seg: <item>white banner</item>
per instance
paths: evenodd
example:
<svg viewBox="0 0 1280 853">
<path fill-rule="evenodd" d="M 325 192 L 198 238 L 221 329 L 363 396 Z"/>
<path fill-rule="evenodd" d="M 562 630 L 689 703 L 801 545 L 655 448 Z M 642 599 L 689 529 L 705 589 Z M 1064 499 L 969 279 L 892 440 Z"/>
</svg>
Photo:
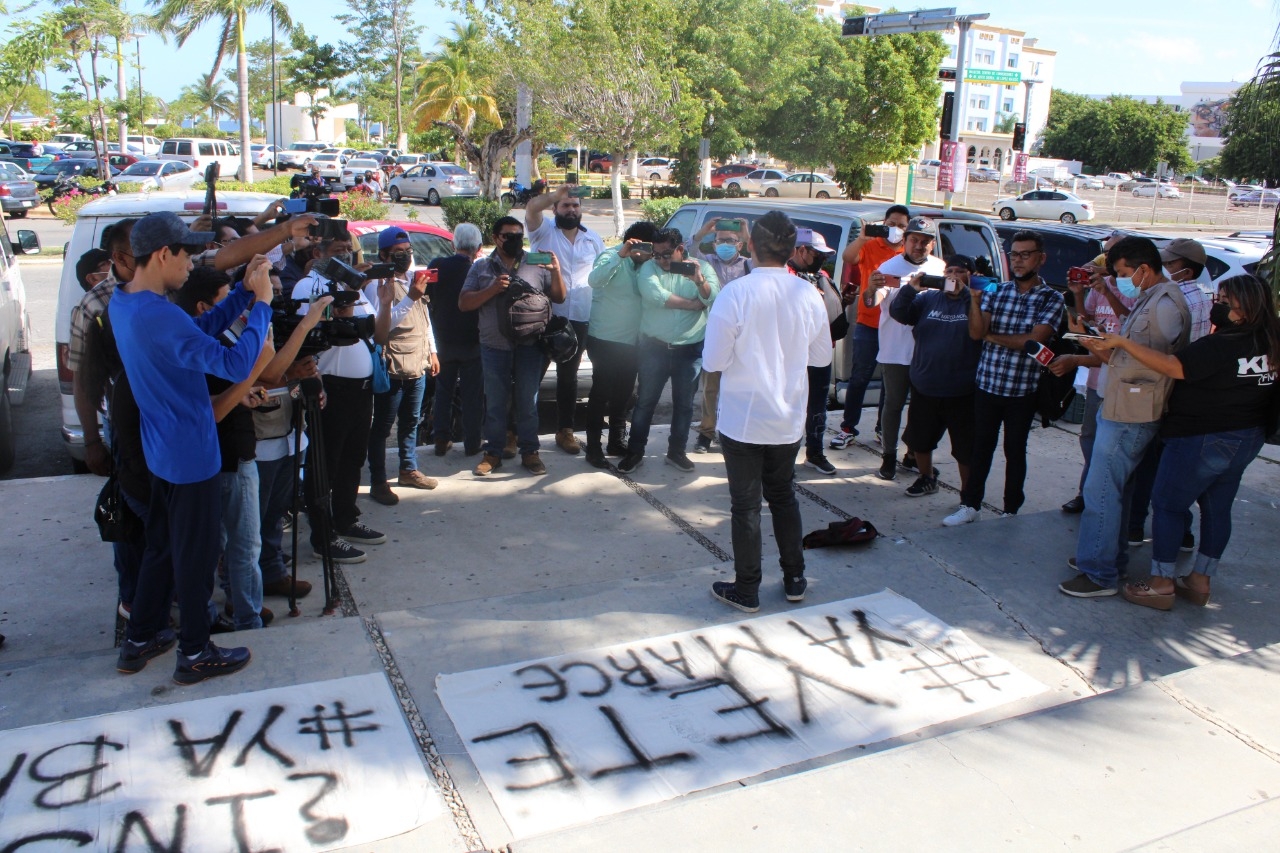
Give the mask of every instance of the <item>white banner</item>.
<svg viewBox="0 0 1280 853">
<path fill-rule="evenodd" d="M 392 689 L 381 672 L 366 675 L 144 709 L 0 732 L 0 850 L 51 849 L 46 842 L 63 841 L 59 849 L 209 851 L 323 851 L 369 843 L 414 829 L 444 812 L 443 800 L 424 765 Z M 120 679 L 121 690 L 137 683 Z"/>
<path fill-rule="evenodd" d="M 859 745 L 870 744 L 1039 693 L 1045 688 L 903 597 L 887 590 L 876 594 L 673 635 L 528 662 L 438 677 L 437 691 L 482 778 L 515 836 L 522 838 L 747 777 Z"/>
</svg>

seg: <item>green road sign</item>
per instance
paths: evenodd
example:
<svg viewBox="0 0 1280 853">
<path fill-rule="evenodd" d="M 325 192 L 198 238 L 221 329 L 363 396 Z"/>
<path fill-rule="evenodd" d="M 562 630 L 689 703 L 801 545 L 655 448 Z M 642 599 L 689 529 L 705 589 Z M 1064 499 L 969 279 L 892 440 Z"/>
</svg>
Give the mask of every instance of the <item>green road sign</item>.
<svg viewBox="0 0 1280 853">
<path fill-rule="evenodd" d="M 965 82 L 992 83 L 1005 85 L 1018 84 L 1022 81 L 1020 71 L 986 70 L 969 68 L 965 72 Z"/>
</svg>

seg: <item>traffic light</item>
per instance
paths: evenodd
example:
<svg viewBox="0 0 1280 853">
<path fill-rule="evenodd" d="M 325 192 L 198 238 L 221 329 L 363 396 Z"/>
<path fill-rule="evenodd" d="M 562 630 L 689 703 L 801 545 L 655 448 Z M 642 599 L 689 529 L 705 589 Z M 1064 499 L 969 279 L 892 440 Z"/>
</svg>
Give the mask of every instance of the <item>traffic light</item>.
<svg viewBox="0 0 1280 853">
<path fill-rule="evenodd" d="M 938 80 L 943 81 L 955 81 L 957 78 L 957 69 L 939 69 L 938 74 Z"/>
<path fill-rule="evenodd" d="M 842 36 L 860 36 L 865 34 L 868 18 L 864 16 L 862 17 L 856 17 L 846 18 L 843 24 L 842 31 Z"/>
<path fill-rule="evenodd" d="M 1020 152 L 1024 150 L 1026 141 L 1026 123 L 1015 123 L 1013 131 L 1013 135 L 1012 146 L 1014 150 Z"/>
<path fill-rule="evenodd" d="M 945 92 L 943 96 L 943 104 L 941 116 L 940 139 L 945 140 L 952 140 L 951 132 L 953 117 L 955 96 L 955 92 Z"/>
</svg>

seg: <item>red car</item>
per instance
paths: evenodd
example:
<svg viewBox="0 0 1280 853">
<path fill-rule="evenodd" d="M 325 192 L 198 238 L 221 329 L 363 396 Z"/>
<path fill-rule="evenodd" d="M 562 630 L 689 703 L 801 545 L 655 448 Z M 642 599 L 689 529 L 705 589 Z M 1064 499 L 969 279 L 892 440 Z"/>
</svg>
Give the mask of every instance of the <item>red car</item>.
<svg viewBox="0 0 1280 853">
<path fill-rule="evenodd" d="M 363 259 L 367 262 L 375 262 L 378 254 L 377 244 L 379 232 L 395 225 L 408 233 L 413 249 L 415 264 L 418 268 L 425 268 L 432 259 L 454 254 L 453 234 L 448 230 L 420 222 L 406 221 L 350 221 L 347 229 L 358 241 Z"/>
<path fill-rule="evenodd" d="M 733 177 L 741 177 L 746 175 L 758 168 L 755 164 L 728 164 L 714 169 L 711 174 L 711 186 L 715 188 L 722 187 L 726 180 Z"/>
</svg>

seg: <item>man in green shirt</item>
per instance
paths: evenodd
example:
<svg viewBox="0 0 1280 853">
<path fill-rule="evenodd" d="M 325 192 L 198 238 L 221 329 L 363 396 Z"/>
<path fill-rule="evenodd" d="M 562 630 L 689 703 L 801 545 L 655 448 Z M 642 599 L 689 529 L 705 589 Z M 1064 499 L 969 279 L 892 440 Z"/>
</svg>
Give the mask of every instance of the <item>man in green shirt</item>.
<svg viewBox="0 0 1280 853">
<path fill-rule="evenodd" d="M 638 285 L 642 306 L 637 354 L 638 358 L 639 389 L 627 454 L 618 465 L 619 472 L 631 473 L 642 464 L 654 411 L 668 380 L 672 383 L 672 424 L 666 462 L 685 473 L 695 470 L 686 453 L 708 311 L 719 290 L 719 283 L 713 268 L 703 260 L 687 261 L 682 235 L 675 229 L 663 229 L 653 238 L 654 256 L 638 270 Z"/>
<path fill-rule="evenodd" d="M 593 294 L 586 347 L 590 356 L 593 373 L 587 411 L 587 462 L 597 468 L 607 468 L 606 450 L 609 455 L 626 456 L 627 450 L 623 437 L 625 426 L 625 411 L 635 385 L 637 368 L 637 343 L 642 308 L 637 279 L 638 269 L 652 257 L 652 242 L 657 233 L 657 227 L 647 220 L 632 224 L 625 233 L 621 244 L 599 255 L 587 279 Z M 605 411 L 609 414 L 609 439 L 607 448 L 601 448 Z"/>
</svg>

